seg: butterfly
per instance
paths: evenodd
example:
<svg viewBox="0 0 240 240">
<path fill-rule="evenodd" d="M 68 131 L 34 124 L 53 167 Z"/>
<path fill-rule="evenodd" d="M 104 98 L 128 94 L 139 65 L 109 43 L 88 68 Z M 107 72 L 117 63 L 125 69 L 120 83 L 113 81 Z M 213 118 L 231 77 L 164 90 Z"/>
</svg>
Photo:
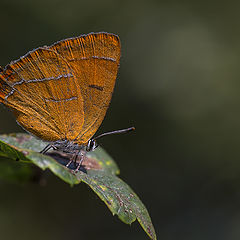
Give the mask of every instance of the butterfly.
<svg viewBox="0 0 240 240">
<path fill-rule="evenodd" d="M 52 148 L 56 150 L 61 150 L 69 153 L 78 151 L 77 153 L 94 150 L 97 146 L 96 139 L 106 135 L 131 131 L 134 127 L 102 134 L 94 138 L 93 137 L 103 120 L 110 103 L 114 87 L 119 66 L 121 51 L 120 38 L 116 35 L 103 32 L 98 33 L 93 33 L 59 41 L 50 46 L 39 47 L 7 65 L 4 69 L 0 68 L 0 102 L 11 109 L 16 118 L 17 123 L 21 126 L 28 132 L 45 141 L 51 142 L 40 152 L 45 153 Z"/>
</svg>

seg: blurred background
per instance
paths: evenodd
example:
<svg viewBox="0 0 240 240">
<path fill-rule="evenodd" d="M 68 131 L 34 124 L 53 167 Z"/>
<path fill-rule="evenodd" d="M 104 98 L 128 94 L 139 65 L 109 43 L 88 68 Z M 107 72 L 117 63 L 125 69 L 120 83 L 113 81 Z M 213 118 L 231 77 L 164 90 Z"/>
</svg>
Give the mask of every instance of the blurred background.
<svg viewBox="0 0 240 240">
<path fill-rule="evenodd" d="M 91 32 L 105 31 L 119 34 L 122 45 L 122 58 L 116 86 L 111 105 L 99 132 L 119 129 L 135 125 L 137 130 L 133 133 L 119 136 L 111 136 L 101 139 L 100 143 L 117 162 L 121 170 L 120 177 L 134 189 L 149 211 L 159 239 L 163 240 L 184 239 L 199 239 L 240 240 L 240 113 L 239 109 L 240 97 L 240 22 L 239 11 L 240 3 L 236 1 L 203 1 L 113 0 L 43 0 L 39 1 L 27 0 L 0 0 L 1 35 L 0 40 L 0 65 L 4 66 L 12 60 L 17 59 L 28 51 L 40 46 L 49 45 L 58 40 Z M 47 183 L 44 187 L 34 183 L 24 184 L 13 184 L 0 179 L 0 228 L 1 240 L 19 239 L 30 240 L 75 239 L 149 239 L 136 221 L 129 227 L 113 216 L 104 204 L 86 185 L 81 184 L 72 188 L 50 173 L 46 173 Z M 0 110 L 0 133 L 23 132 L 9 111 L 1 105 Z"/>
</svg>

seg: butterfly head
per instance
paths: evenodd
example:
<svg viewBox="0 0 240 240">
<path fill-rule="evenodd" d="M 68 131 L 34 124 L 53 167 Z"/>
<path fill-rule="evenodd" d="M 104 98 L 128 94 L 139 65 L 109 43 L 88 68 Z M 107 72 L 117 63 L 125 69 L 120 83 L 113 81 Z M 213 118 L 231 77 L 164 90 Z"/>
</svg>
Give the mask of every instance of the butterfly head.
<svg viewBox="0 0 240 240">
<path fill-rule="evenodd" d="M 86 151 L 89 152 L 95 150 L 98 146 L 98 144 L 97 144 L 95 139 L 90 139 L 87 144 Z"/>
</svg>

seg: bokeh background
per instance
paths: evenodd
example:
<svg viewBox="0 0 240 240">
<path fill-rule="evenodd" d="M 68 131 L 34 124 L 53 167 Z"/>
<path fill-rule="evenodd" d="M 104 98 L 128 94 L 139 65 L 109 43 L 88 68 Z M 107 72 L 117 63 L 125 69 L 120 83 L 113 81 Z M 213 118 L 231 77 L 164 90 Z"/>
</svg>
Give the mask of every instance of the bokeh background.
<svg viewBox="0 0 240 240">
<path fill-rule="evenodd" d="M 114 0 L 37 0 L 0 0 L 1 35 L 0 40 L 0 65 L 3 66 L 37 47 L 51 44 L 58 40 L 91 32 L 105 31 L 119 34 L 122 44 L 122 58 L 116 86 L 111 105 L 99 132 L 135 126 L 137 131 L 127 135 L 106 137 L 99 142 L 117 162 L 121 170 L 121 178 L 132 187 L 144 203 L 149 211 L 159 239 L 163 240 L 184 239 L 201 239 L 236 240 L 240 239 L 240 151 L 239 147 L 240 133 L 240 21 L 238 1 L 203 1 Z M 35 183 L 23 184 L 14 184 L 0 179 L 0 238 L 5 240 L 20 239 L 28 240 L 77 239 L 149 239 L 137 222 L 130 227 L 122 223 L 117 217 L 113 217 L 108 209 L 86 185 L 82 184 L 72 188 L 48 172 L 46 172 L 47 183 L 44 187 Z M 0 133 L 22 132 L 9 111 L 1 106 L 0 111 Z"/>
</svg>

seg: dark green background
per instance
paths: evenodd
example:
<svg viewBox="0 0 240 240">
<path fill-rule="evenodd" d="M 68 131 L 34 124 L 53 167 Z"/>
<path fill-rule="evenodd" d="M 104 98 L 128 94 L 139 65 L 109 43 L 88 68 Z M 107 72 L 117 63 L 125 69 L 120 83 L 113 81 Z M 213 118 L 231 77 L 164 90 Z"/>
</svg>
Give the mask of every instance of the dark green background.
<svg viewBox="0 0 240 240">
<path fill-rule="evenodd" d="M 134 125 L 137 129 L 135 133 L 119 136 L 109 136 L 99 142 L 108 151 L 117 162 L 121 170 L 121 176 L 136 192 L 145 204 L 151 216 L 159 239 L 163 240 L 198 239 L 238 240 L 240 236 L 240 113 L 239 109 L 240 97 L 240 19 L 239 12 L 240 4 L 235 1 L 193 1 L 114 0 L 43 0 L 39 1 L 27 0 L 0 0 L 0 65 L 4 65 L 37 47 L 51 44 L 58 40 L 91 32 L 105 31 L 119 34 L 122 44 L 122 52 L 121 65 L 111 105 L 99 132 L 118 129 Z M 17 185 L 0 180 L 0 238 L 5 240 L 12 239 L 58 240 L 95 239 L 149 239 L 136 222 L 130 227 L 119 221 L 96 196 L 88 187 L 83 184 L 72 188 L 48 172 L 46 186 L 42 187 L 37 184 Z M 0 133 L 22 131 L 8 111 L 1 106 L 0 111 Z"/>
</svg>

